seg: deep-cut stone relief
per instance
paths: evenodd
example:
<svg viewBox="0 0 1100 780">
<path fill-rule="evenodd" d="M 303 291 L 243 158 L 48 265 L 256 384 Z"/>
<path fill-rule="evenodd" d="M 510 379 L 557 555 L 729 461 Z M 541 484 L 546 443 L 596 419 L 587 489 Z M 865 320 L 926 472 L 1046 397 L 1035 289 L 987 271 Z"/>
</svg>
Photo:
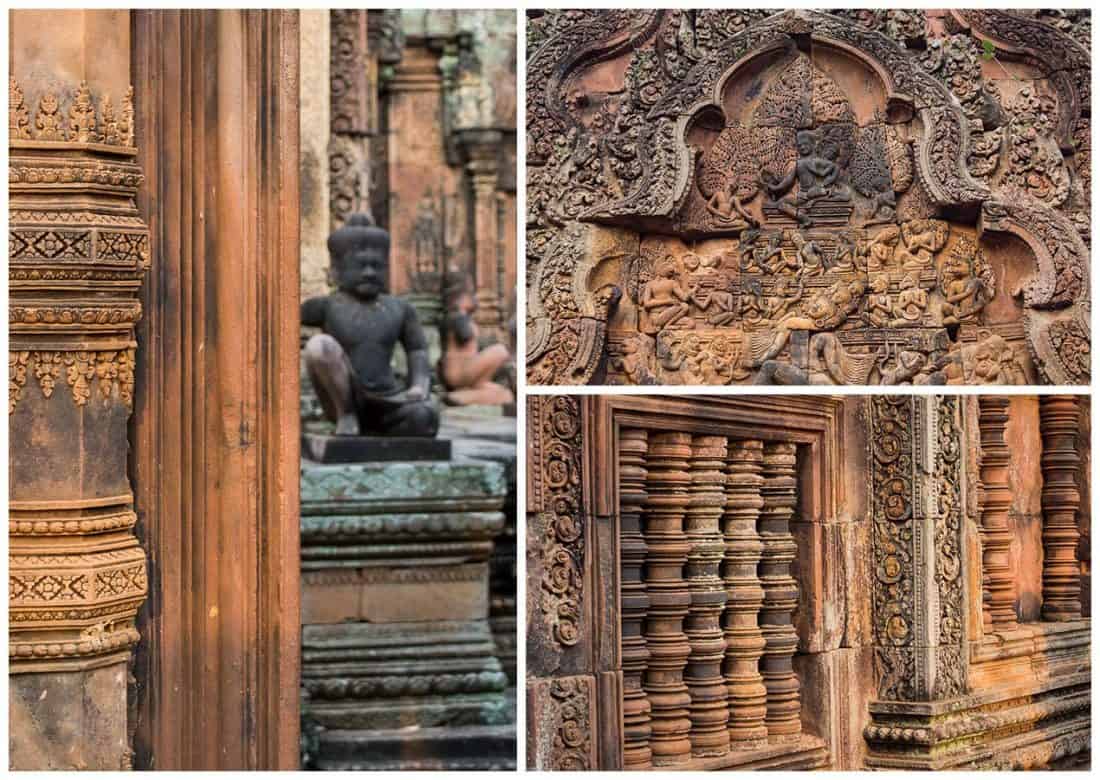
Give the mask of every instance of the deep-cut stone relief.
<svg viewBox="0 0 1100 780">
<path fill-rule="evenodd" d="M 528 22 L 528 378 L 537 384 L 959 384 L 1088 383 L 1089 322 L 1088 55 L 1072 37 L 1042 22 L 1001 12 L 743 11 L 547 12 Z M 1046 67 L 1040 52 L 1047 46 L 1060 48 L 1057 69 Z"/>
<path fill-rule="evenodd" d="M 535 768 L 638 769 L 986 769 L 1079 768 L 1088 764 L 1090 677 L 1089 533 L 1087 408 L 1078 396 L 622 396 L 529 398 L 529 522 L 542 523 L 528 538 L 528 758 Z M 560 567 L 561 545 L 547 544 L 550 508 L 587 520 L 569 557 L 568 580 L 580 582 L 570 645 L 555 640 L 557 604 L 546 599 L 547 573 Z M 563 433 L 568 433 L 569 458 L 562 459 Z M 545 490 L 550 478 L 569 493 Z"/>
</svg>

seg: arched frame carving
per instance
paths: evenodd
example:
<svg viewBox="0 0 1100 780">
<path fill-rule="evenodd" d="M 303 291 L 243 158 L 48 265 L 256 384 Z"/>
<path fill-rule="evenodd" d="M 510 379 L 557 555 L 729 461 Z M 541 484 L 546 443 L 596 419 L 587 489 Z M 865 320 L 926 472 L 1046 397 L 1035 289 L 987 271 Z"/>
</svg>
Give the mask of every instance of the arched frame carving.
<svg viewBox="0 0 1100 780">
<path fill-rule="evenodd" d="M 930 330 L 924 347 L 926 366 L 916 377 L 899 362 L 882 371 L 871 369 L 873 345 L 846 362 L 845 347 L 859 338 L 821 339 L 808 350 L 819 356 L 789 381 L 845 383 L 1014 383 L 1028 379 L 1087 383 L 1087 360 L 1075 359 L 1071 351 L 1089 343 L 1087 265 L 1079 220 L 1035 198 L 1018 199 L 1011 183 L 973 174 L 975 143 L 988 144 L 987 134 L 972 138 L 973 122 L 944 82 L 912 53 L 886 35 L 845 18 L 820 12 L 792 11 L 766 16 L 761 12 L 700 12 L 692 21 L 697 46 L 671 65 L 666 42 L 680 12 L 619 12 L 562 14 L 531 34 L 533 53 L 528 64 L 528 381 L 539 384 L 580 384 L 601 381 L 618 369 L 617 384 L 683 383 L 652 369 L 623 373 L 621 347 L 607 332 L 620 302 L 633 292 L 625 275 L 594 273 L 612 252 L 606 246 L 609 229 L 616 252 L 623 250 L 617 230 L 677 235 L 688 241 L 738 234 L 733 227 L 701 230 L 686 217 L 704 154 L 688 138 L 701 117 L 721 115 L 723 89 L 747 64 L 766 57 L 831 50 L 857 61 L 882 86 L 881 125 L 888 147 L 898 134 L 912 149 L 909 178 L 891 169 L 899 205 L 910 216 L 949 220 L 951 226 L 976 225 L 966 239 L 979 242 L 983 234 L 1005 230 L 1023 239 L 1034 255 L 1035 277 L 1019 286 L 985 277 L 989 299 L 997 283 L 1019 312 L 1013 323 L 1001 319 L 986 326 L 968 308 L 962 336 L 948 345 Z M 1089 101 L 1080 91 L 1078 44 L 1072 44 L 1064 70 L 1050 73 L 1050 82 L 1060 95 L 1059 144 L 1063 146 L 1068 119 Z M 620 84 L 597 95 L 584 87 L 585 73 L 631 49 L 634 53 Z M 740 369 L 688 384 L 748 382 L 753 366 L 748 355 L 771 357 L 767 347 L 745 336 L 732 349 Z M 965 367 L 981 350 L 1002 349 L 1016 344 L 1016 366 L 986 377 Z M 954 12 L 948 27 L 970 25 L 983 40 L 1006 25 L 996 14 Z M 1049 40 L 1069 37 L 1036 21 Z M 651 340 L 648 349 L 658 354 L 668 346 Z M 974 280 L 983 261 L 970 259 Z M 1052 245 L 1057 232 L 1070 238 Z"/>
</svg>

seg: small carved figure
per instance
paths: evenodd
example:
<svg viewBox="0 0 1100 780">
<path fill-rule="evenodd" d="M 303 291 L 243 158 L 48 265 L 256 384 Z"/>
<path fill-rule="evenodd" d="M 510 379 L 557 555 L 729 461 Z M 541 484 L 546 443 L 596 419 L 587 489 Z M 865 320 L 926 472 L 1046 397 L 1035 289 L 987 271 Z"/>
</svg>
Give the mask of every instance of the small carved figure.
<svg viewBox="0 0 1100 780">
<path fill-rule="evenodd" d="M 758 220 L 745 207 L 759 192 L 758 172 L 760 165 L 759 160 L 753 149 L 752 129 L 736 125 L 724 129 L 713 145 L 704 155 L 699 185 L 701 191 L 706 200 L 706 209 L 717 218 L 724 228 L 756 227 Z"/>
<path fill-rule="evenodd" d="M 797 265 L 807 277 L 824 274 L 825 268 L 824 255 L 816 242 L 806 239 L 800 232 L 793 232 L 791 239 L 796 249 L 798 261 Z"/>
<path fill-rule="evenodd" d="M 710 325 L 719 326 L 727 325 L 738 319 L 735 310 L 733 294 L 729 290 L 715 289 L 702 296 L 697 293 L 692 296 L 692 300 L 703 314 L 708 314 L 707 321 Z"/>
<path fill-rule="evenodd" d="M 633 334 L 623 342 L 623 355 L 620 360 L 621 369 L 633 385 L 655 385 L 657 381 L 651 369 L 651 344 L 649 338 L 641 334 Z"/>
<path fill-rule="evenodd" d="M 955 251 L 945 261 L 940 273 L 940 286 L 946 302 L 942 305 L 943 325 L 952 325 L 976 316 L 993 297 L 995 289 L 992 269 L 979 254 L 968 258 L 959 251 Z M 976 265 L 979 269 L 977 274 L 973 273 Z"/>
<path fill-rule="evenodd" d="M 443 329 L 443 353 L 439 365 L 441 378 L 447 390 L 445 402 L 454 405 L 495 405 L 511 403 L 514 399 L 512 392 L 506 387 L 491 380 L 513 357 L 505 345 L 496 342 L 479 351 L 479 331 L 474 315 L 477 305 L 468 277 L 464 276 L 448 290 L 446 295 L 448 312 Z"/>
<path fill-rule="evenodd" d="M 900 236 L 900 229 L 895 225 L 890 225 L 883 229 L 872 239 L 867 247 L 867 271 L 873 271 L 885 270 L 891 266 Z"/>
<path fill-rule="evenodd" d="M 989 334 L 976 343 L 956 347 L 944 359 L 943 372 L 948 385 L 973 384 L 1026 384 L 1026 377 L 1016 357 L 1013 349 L 1001 335 Z"/>
<path fill-rule="evenodd" d="M 739 268 L 744 273 L 762 273 L 763 269 L 756 260 L 756 256 L 757 248 L 755 244 L 759 237 L 759 230 L 755 229 L 746 229 L 741 232 L 739 242 Z"/>
<path fill-rule="evenodd" d="M 323 333 L 313 336 L 305 346 L 305 364 L 327 418 L 336 423 L 336 435 L 435 436 L 439 423 L 438 411 L 428 398 L 431 378 L 426 340 L 414 308 L 406 301 L 387 294 L 389 235 L 366 214 L 355 214 L 329 237 L 330 275 L 338 288 L 333 294 L 311 298 L 301 305 L 301 320 L 304 325 L 322 327 Z M 404 347 L 409 368 L 408 387 L 400 387 L 391 369 L 392 354 L 398 341 Z"/>
<path fill-rule="evenodd" d="M 842 234 L 838 241 L 837 250 L 831 268 L 832 272 L 845 273 L 857 271 L 856 250 L 855 245 L 848 236 Z"/>
<path fill-rule="evenodd" d="M 753 326 L 762 322 L 766 317 L 766 307 L 765 298 L 759 279 L 749 279 L 745 290 L 741 296 L 741 322 L 747 326 Z"/>
<path fill-rule="evenodd" d="M 782 233 L 773 233 L 768 240 L 768 244 L 764 247 L 757 247 L 754 251 L 754 262 L 758 268 L 765 269 L 772 273 L 778 273 L 780 268 L 797 266 L 796 261 L 784 258 L 781 247 Z"/>
<path fill-rule="evenodd" d="M 919 324 L 922 316 L 927 308 L 928 300 L 927 292 L 919 287 L 919 280 L 913 273 L 903 278 L 900 284 L 900 291 L 894 309 L 895 318 L 891 324 L 896 327 L 905 327 Z"/>
<path fill-rule="evenodd" d="M 689 302 L 696 292 L 695 288 L 685 292 L 676 278 L 677 269 L 672 257 L 668 256 L 657 267 L 657 275 L 646 283 L 641 298 L 641 305 L 648 317 L 650 328 L 647 332 L 652 334 L 669 327 L 676 326 L 690 311 Z M 694 323 L 687 321 L 682 327 L 693 327 Z"/>
<path fill-rule="evenodd" d="M 837 162 L 838 150 L 835 143 L 824 139 L 818 130 L 800 130 L 796 135 L 795 145 L 798 157 L 792 169 L 783 177 L 774 177 L 767 170 L 761 169 L 760 177 L 771 201 L 783 212 L 797 219 L 801 227 L 807 227 L 812 221 L 804 211 L 820 200 L 848 201 L 852 198 L 846 188 L 838 184 L 840 168 Z M 797 180 L 799 187 L 797 194 L 790 198 L 784 198 Z"/>
<path fill-rule="evenodd" d="M 947 224 L 933 220 L 923 219 L 910 221 L 902 224 L 900 233 L 902 241 L 898 245 L 895 252 L 895 260 L 900 261 L 904 270 L 924 270 L 932 267 L 933 255 L 943 247 L 947 237 Z"/>
<path fill-rule="evenodd" d="M 870 280 L 871 294 L 867 296 L 865 310 L 862 316 L 863 320 L 869 325 L 876 328 L 885 327 L 892 320 L 894 313 L 892 299 L 888 291 L 889 285 L 889 278 L 884 274 L 877 274 L 872 276 Z"/>
</svg>

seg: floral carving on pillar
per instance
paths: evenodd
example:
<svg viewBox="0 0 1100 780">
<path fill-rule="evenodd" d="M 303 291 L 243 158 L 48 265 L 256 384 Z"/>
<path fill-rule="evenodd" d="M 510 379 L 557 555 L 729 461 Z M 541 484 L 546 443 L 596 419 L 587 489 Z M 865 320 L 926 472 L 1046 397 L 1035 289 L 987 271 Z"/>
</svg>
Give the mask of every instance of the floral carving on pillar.
<svg viewBox="0 0 1100 780">
<path fill-rule="evenodd" d="M 132 87 L 124 95 L 104 95 L 85 82 L 26 98 L 28 85 L 9 80 L 10 136 L 9 329 L 9 424 L 12 440 L 9 537 L 11 673 L 79 671 L 127 660 L 139 638 L 134 619 L 148 591 L 145 556 L 133 531 L 136 521 L 127 473 L 127 421 L 133 409 L 136 351 L 134 327 L 143 313 L 136 296 L 150 262 L 149 232 L 134 204 L 143 176 L 135 160 Z"/>
</svg>

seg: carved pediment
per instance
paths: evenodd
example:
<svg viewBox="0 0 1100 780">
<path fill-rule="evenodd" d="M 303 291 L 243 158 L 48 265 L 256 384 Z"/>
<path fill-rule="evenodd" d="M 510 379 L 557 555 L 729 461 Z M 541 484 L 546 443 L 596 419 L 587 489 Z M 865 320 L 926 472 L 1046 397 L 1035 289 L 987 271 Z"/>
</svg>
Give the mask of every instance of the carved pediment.
<svg viewBox="0 0 1100 780">
<path fill-rule="evenodd" d="M 988 16 L 956 15 L 947 26 L 916 17 L 854 17 L 815 12 L 589 12 L 537 21 L 556 30 L 535 49 L 528 67 L 529 331 L 540 349 L 528 356 L 531 382 L 715 383 L 998 383 L 1087 381 L 1080 361 L 1065 362 L 1063 344 L 1087 345 L 1087 166 L 1061 152 L 1058 135 L 1067 115 L 1087 104 L 1059 75 L 1033 67 L 1007 85 L 983 71 L 978 38 L 956 30 L 964 23 L 997 28 Z M 978 350 L 998 353 L 999 368 L 972 365 Z"/>
</svg>

